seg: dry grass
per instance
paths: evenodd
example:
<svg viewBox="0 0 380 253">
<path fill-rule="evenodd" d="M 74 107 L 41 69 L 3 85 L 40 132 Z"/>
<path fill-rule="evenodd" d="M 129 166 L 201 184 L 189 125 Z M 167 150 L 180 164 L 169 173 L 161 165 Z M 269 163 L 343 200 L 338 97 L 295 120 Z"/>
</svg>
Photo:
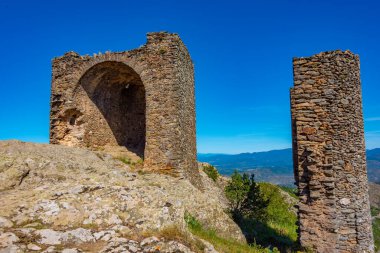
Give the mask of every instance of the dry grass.
<svg viewBox="0 0 380 253">
<path fill-rule="evenodd" d="M 171 226 L 173 227 L 168 227 L 160 231 L 161 236 L 169 239 L 178 241 L 184 244 L 189 246 L 193 251 L 198 252 L 204 252 L 205 247 L 202 241 L 188 233 L 185 232 L 181 230 L 177 227 L 175 226 Z"/>
<path fill-rule="evenodd" d="M 74 245 L 71 248 L 78 248 L 82 250 L 84 252 L 100 252 L 107 244 L 107 242 L 102 240 L 99 240 L 95 242 L 91 242 L 83 243 L 78 245 Z M 71 245 L 65 245 L 66 248 L 70 248 L 70 246 Z"/>
<path fill-rule="evenodd" d="M 178 226 L 172 225 L 174 226 L 169 226 L 157 231 L 145 231 L 140 235 L 144 237 L 144 238 L 152 236 L 155 236 L 159 238 L 163 238 L 166 240 L 172 240 L 177 241 L 187 246 L 193 251 L 197 253 L 203 253 L 205 248 L 205 246 L 203 242 L 196 237 L 194 237 L 191 233 L 184 231 L 177 227 Z"/>
<path fill-rule="evenodd" d="M 19 238 L 19 243 L 22 243 L 26 245 L 30 243 L 37 244 L 39 243 L 37 243 L 41 238 L 41 236 L 39 235 L 32 234 L 27 236 L 27 235 L 19 231 L 16 230 L 12 232 Z"/>
</svg>

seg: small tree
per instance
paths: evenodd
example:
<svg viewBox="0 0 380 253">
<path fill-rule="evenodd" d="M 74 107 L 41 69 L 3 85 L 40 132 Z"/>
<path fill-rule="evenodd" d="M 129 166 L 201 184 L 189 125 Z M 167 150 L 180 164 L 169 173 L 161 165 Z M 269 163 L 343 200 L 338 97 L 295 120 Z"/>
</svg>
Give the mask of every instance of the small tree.
<svg viewBox="0 0 380 253">
<path fill-rule="evenodd" d="M 267 218 L 267 208 L 269 204 L 269 199 L 265 199 L 260 189 L 260 186 L 255 182 L 254 178 L 254 174 L 251 174 L 250 181 L 250 185 L 249 190 L 247 194 L 247 198 L 243 202 L 242 207 L 241 207 L 243 215 L 247 216 L 245 217 L 256 219 L 261 221 L 265 221 Z"/>
<path fill-rule="evenodd" d="M 232 214 L 233 219 L 238 221 L 241 217 L 241 210 L 243 203 L 243 202 L 246 198 L 249 190 L 249 179 L 247 174 L 242 175 L 237 172 L 237 170 L 235 170 L 231 177 L 231 179 L 228 184 L 225 188 L 225 193 L 230 203 L 230 210 Z"/>
<path fill-rule="evenodd" d="M 251 218 L 259 220 L 266 220 L 266 212 L 265 208 L 269 205 L 269 201 L 264 199 L 262 194 L 261 194 L 259 185 L 255 182 L 253 173 L 250 178 L 245 172 L 242 176 L 235 170 L 232 176 L 230 181 L 225 189 L 226 196 L 230 202 L 230 210 L 232 214 L 233 219 L 238 222 L 244 217 Z"/>
</svg>

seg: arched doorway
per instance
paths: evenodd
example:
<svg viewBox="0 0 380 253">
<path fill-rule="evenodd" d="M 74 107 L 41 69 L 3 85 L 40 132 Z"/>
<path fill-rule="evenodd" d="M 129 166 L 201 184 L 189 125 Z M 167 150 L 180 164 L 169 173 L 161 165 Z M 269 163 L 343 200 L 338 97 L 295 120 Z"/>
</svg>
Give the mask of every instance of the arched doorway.
<svg viewBox="0 0 380 253">
<path fill-rule="evenodd" d="M 79 80 L 78 93 L 86 92 L 88 99 L 83 100 L 82 94 L 78 95 L 78 102 L 83 104 L 86 112 L 87 131 L 84 136 L 84 143 L 96 143 L 100 146 L 111 145 L 125 146 L 128 150 L 137 154 L 138 156 L 143 157 L 144 153 L 146 133 L 146 110 L 145 91 L 143 83 L 139 75 L 130 67 L 123 63 L 114 61 L 107 61 L 97 64 L 90 68 Z M 75 119 L 70 119 L 71 123 L 75 124 Z"/>
<path fill-rule="evenodd" d="M 68 52 L 63 55 L 52 60 L 52 78 L 50 124 L 50 143 L 101 150 L 117 156 L 134 156 L 125 151 L 123 147 L 139 155 L 143 160 L 144 169 L 152 171 L 157 170 L 170 171 L 184 178 L 189 178 L 194 185 L 201 186 L 202 182 L 197 168 L 196 155 L 195 108 L 194 91 L 194 68 L 188 50 L 178 35 L 164 32 L 147 34 L 147 43 L 138 48 L 127 51 L 82 56 L 74 52 Z"/>
</svg>

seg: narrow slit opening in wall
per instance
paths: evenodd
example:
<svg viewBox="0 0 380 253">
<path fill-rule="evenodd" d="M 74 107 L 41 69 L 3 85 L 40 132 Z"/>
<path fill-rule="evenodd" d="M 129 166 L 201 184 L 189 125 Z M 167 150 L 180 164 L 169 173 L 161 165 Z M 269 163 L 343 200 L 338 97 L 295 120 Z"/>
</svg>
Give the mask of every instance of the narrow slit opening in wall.
<svg viewBox="0 0 380 253">
<path fill-rule="evenodd" d="M 69 124 L 73 126 L 74 124 L 75 126 L 77 116 L 75 115 L 73 115 L 70 117 Z"/>
<path fill-rule="evenodd" d="M 140 77 L 133 69 L 123 63 L 110 61 L 97 64 L 88 70 L 81 78 L 80 83 L 91 102 L 86 113 L 89 120 L 87 128 L 92 130 L 92 134 L 85 137 L 85 142 L 90 145 L 102 146 L 114 144 L 125 147 L 132 152 L 143 158 L 145 149 L 146 131 L 146 113 L 145 90 L 144 86 Z"/>
</svg>

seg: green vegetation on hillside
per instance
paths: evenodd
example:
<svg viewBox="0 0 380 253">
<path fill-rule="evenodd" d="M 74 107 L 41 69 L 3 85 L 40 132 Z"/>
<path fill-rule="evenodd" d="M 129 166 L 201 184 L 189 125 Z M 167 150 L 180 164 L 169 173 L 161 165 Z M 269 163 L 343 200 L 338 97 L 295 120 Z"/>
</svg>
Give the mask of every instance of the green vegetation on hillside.
<svg viewBox="0 0 380 253">
<path fill-rule="evenodd" d="M 231 180 L 225 189 L 226 195 L 231 204 L 230 210 L 232 217 L 241 228 L 246 236 L 248 243 L 256 243 L 265 247 L 270 246 L 275 246 L 281 249 L 281 251 L 297 250 L 299 247 L 297 243 L 297 219 L 296 214 L 291 210 L 293 205 L 285 200 L 280 187 L 267 183 L 255 183 L 253 175 L 250 179 L 246 174 L 241 175 L 235 171 L 231 178 Z M 295 193 L 291 191 L 289 196 L 296 197 Z M 287 193 L 291 190 L 287 188 Z"/>
<path fill-rule="evenodd" d="M 241 244 L 233 240 L 220 237 L 212 230 L 205 229 L 191 216 L 187 216 L 186 221 L 191 232 L 195 235 L 211 243 L 222 252 L 272 252 L 267 248 L 272 248 L 273 252 L 277 252 L 277 248 L 284 252 L 299 252 L 300 248 L 297 242 L 297 217 L 294 211 L 292 205 L 284 196 L 284 192 L 288 193 L 292 198 L 297 199 L 297 192 L 296 188 L 284 186 L 279 186 L 264 182 L 256 183 L 253 176 L 251 178 L 246 174 L 241 174 L 235 171 L 225 189 L 226 196 L 230 201 L 230 212 L 232 217 L 245 234 L 246 238 L 250 245 Z M 376 250 L 380 250 L 380 218 L 374 218 L 372 223 L 375 246 Z M 209 177 L 216 181 L 219 174 L 214 166 L 204 166 L 203 169 Z M 371 207 L 371 213 L 372 217 L 380 216 L 380 208 Z"/>
<path fill-rule="evenodd" d="M 375 247 L 376 251 L 379 250 L 380 250 L 380 209 L 372 206 L 371 209 L 371 216 L 377 218 L 373 218 L 372 225 L 374 240 Z"/>
<path fill-rule="evenodd" d="M 185 213 L 185 220 L 189 229 L 191 233 L 200 238 L 207 241 L 212 244 L 217 251 L 223 253 L 271 253 L 271 252 L 275 253 L 280 252 L 275 249 L 274 250 L 266 249 L 258 245 L 254 244 L 250 245 L 238 242 L 232 239 L 224 238 L 218 235 L 214 230 L 206 229 L 200 224 L 201 223 L 188 213 Z"/>
<path fill-rule="evenodd" d="M 375 217 L 376 216 L 380 214 L 380 209 L 373 206 L 371 206 L 371 216 Z"/>
<path fill-rule="evenodd" d="M 375 218 L 372 223 L 373 232 L 374 238 L 374 242 L 376 251 L 380 249 L 380 218 Z"/>
<path fill-rule="evenodd" d="M 282 245 L 287 248 L 296 248 L 297 236 L 297 218 L 296 214 L 291 211 L 292 205 L 286 202 L 280 191 L 281 191 L 279 187 L 268 183 L 260 183 L 260 188 L 262 192 L 265 199 L 269 200 L 269 204 L 267 208 L 267 214 L 268 218 L 265 226 L 260 226 L 256 228 L 256 232 L 260 235 L 257 239 L 257 242 L 269 243 L 275 245 Z"/>
<path fill-rule="evenodd" d="M 278 187 L 282 190 L 286 192 L 292 197 L 296 199 L 298 198 L 297 195 L 297 190 L 298 192 L 297 188 L 293 187 L 279 185 Z"/>
</svg>

